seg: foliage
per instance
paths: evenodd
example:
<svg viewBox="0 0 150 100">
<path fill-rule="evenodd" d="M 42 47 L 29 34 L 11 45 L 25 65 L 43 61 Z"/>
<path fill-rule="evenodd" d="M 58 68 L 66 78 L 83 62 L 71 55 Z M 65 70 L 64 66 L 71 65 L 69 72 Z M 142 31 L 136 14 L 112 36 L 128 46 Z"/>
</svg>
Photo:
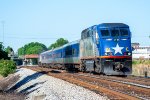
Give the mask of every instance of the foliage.
<svg viewBox="0 0 150 100">
<path fill-rule="evenodd" d="M 15 72 L 16 66 L 14 61 L 10 60 L 0 60 L 0 74 L 5 77 L 9 75 L 8 74 Z"/>
<path fill-rule="evenodd" d="M 132 63 L 133 65 L 144 64 L 149 65 L 150 64 L 150 60 L 133 60 Z"/>
<path fill-rule="evenodd" d="M 2 50 L 3 46 L 1 42 L 0 45 L 0 50 Z"/>
<path fill-rule="evenodd" d="M 132 69 L 132 75 L 138 76 L 150 76 L 150 60 L 133 60 Z M 147 72 L 147 75 L 146 74 Z"/>
<path fill-rule="evenodd" d="M 21 56 L 19 55 L 32 54 L 38 54 L 42 52 L 47 50 L 47 48 L 44 44 L 36 42 L 32 42 L 30 43 L 29 43 L 18 49 L 18 55 Z"/>
<path fill-rule="evenodd" d="M 9 59 L 8 55 L 9 54 L 2 49 L 4 48 L 2 44 L 0 44 L 0 59 Z"/>
<path fill-rule="evenodd" d="M 22 47 L 18 49 L 18 53 L 19 57 L 20 55 L 24 55 L 25 54 L 24 51 L 24 47 Z"/>
<path fill-rule="evenodd" d="M 14 56 L 14 51 L 9 45 L 6 49 L 5 47 L 5 52 L 7 52 L 9 56 L 7 57 L 11 57 Z"/>
<path fill-rule="evenodd" d="M 68 43 L 69 41 L 62 38 L 59 39 L 54 43 L 50 45 L 48 49 L 50 49 L 50 50 L 54 48 L 59 47 L 63 45 Z"/>
<path fill-rule="evenodd" d="M 132 63 L 134 65 L 139 64 L 141 63 L 137 60 L 133 60 Z"/>
<path fill-rule="evenodd" d="M 9 55 L 12 51 L 13 53 L 13 51 L 12 47 L 8 46 L 9 47 L 5 48 L 5 53 L 6 51 Z"/>
</svg>

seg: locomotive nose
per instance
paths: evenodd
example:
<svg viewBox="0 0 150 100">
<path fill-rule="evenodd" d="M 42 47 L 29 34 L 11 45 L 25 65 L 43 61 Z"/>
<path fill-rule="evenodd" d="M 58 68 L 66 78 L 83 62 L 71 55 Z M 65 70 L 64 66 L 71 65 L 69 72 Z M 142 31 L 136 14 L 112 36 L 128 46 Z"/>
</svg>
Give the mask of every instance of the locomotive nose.
<svg viewBox="0 0 150 100">
<path fill-rule="evenodd" d="M 120 62 L 115 62 L 113 65 L 113 70 L 116 71 L 121 71 L 121 69 L 125 66 Z"/>
</svg>

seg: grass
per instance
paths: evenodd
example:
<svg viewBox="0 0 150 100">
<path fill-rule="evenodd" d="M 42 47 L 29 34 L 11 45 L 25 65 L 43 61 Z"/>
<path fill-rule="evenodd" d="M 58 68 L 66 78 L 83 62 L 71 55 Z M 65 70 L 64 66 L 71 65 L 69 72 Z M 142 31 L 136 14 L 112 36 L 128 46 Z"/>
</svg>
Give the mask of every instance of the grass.
<svg viewBox="0 0 150 100">
<path fill-rule="evenodd" d="M 145 72 L 146 73 L 148 74 L 146 75 L 150 77 L 150 60 L 133 60 L 132 65 L 132 75 L 139 76 L 145 76 Z"/>
<path fill-rule="evenodd" d="M 133 65 L 142 64 L 146 65 L 150 65 L 150 60 L 133 60 L 132 63 Z"/>
</svg>

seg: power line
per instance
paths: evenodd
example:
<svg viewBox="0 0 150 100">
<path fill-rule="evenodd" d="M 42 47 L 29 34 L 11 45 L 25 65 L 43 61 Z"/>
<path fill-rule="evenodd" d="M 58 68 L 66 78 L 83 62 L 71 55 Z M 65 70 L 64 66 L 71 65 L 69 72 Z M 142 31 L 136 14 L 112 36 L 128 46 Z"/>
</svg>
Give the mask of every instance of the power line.
<svg viewBox="0 0 150 100">
<path fill-rule="evenodd" d="M 6 37 L 4 38 L 8 38 L 21 39 L 60 39 L 58 38 L 42 38 L 30 37 Z"/>
<path fill-rule="evenodd" d="M 19 39 L 59 39 L 61 37 L 57 38 L 49 38 L 43 37 L 44 38 L 39 37 L 41 38 L 35 37 L 6 37 L 5 35 L 5 39 L 6 38 Z M 77 37 L 71 37 L 74 38 L 79 38 Z"/>
</svg>

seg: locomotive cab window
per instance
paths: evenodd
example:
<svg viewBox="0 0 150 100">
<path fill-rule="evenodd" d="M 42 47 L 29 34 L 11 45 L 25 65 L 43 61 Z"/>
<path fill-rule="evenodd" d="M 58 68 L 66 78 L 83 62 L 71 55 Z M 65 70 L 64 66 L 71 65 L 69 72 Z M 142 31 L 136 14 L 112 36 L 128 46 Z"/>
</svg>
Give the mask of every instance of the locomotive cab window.
<svg viewBox="0 0 150 100">
<path fill-rule="evenodd" d="M 101 34 L 103 37 L 108 36 L 110 36 L 109 30 L 101 30 Z"/>
<path fill-rule="evenodd" d="M 117 29 L 112 29 L 111 32 L 111 36 L 114 37 L 118 37 L 119 35 L 119 30 Z"/>
<path fill-rule="evenodd" d="M 89 31 L 85 34 L 87 39 L 89 36 L 90 38 L 90 32 Z"/>
<path fill-rule="evenodd" d="M 85 39 L 89 37 L 92 37 L 93 35 L 93 31 L 91 30 L 85 29 L 87 30 L 84 30 L 81 34 L 81 39 Z"/>
<path fill-rule="evenodd" d="M 120 29 L 121 36 L 128 36 L 129 33 L 127 29 Z"/>
</svg>

